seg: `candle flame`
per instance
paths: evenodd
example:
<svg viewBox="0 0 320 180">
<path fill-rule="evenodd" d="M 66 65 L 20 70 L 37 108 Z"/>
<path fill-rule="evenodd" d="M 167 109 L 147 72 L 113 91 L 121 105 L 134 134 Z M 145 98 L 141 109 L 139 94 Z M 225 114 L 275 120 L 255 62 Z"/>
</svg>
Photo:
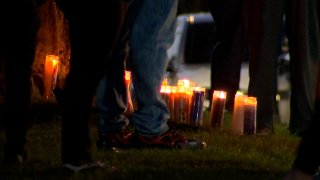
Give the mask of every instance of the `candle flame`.
<svg viewBox="0 0 320 180">
<path fill-rule="evenodd" d="M 215 90 L 213 94 L 213 96 L 217 97 L 218 98 L 226 99 L 226 94 L 228 94 L 224 91 Z"/>
<path fill-rule="evenodd" d="M 131 81 L 131 72 L 129 71 L 125 71 L 125 80 L 129 81 L 130 79 Z"/>
<path fill-rule="evenodd" d="M 194 87 L 193 90 L 196 91 L 201 91 L 205 92 L 205 88 L 199 87 Z"/>
<path fill-rule="evenodd" d="M 162 85 L 167 86 L 168 85 L 168 81 L 166 77 L 162 83 Z"/>
<path fill-rule="evenodd" d="M 256 97 L 248 97 L 245 99 L 245 103 L 249 105 L 257 105 L 257 101 Z"/>
<path fill-rule="evenodd" d="M 244 95 L 244 93 L 240 91 L 237 91 L 236 94 L 236 96 L 240 96 Z"/>
<path fill-rule="evenodd" d="M 171 93 L 176 93 L 177 91 L 177 87 L 176 86 L 172 86 L 171 89 Z"/>
<path fill-rule="evenodd" d="M 164 86 L 164 84 L 161 88 L 160 92 L 163 93 L 168 93 L 168 94 L 172 92 L 172 87 L 170 86 Z"/>
<path fill-rule="evenodd" d="M 195 87 L 195 82 L 189 81 L 191 80 L 183 79 L 182 80 L 178 80 L 178 86 L 182 86 L 186 88 Z"/>
</svg>

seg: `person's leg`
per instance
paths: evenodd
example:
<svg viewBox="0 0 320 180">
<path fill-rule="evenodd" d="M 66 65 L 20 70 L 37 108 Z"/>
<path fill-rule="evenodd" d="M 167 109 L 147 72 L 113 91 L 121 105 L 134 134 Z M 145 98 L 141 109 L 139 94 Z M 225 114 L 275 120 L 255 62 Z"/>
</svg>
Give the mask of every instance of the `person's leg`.
<svg viewBox="0 0 320 180">
<path fill-rule="evenodd" d="M 132 70 L 133 85 L 137 99 L 138 111 L 133 113 L 132 120 L 137 132 L 147 135 L 158 135 L 166 132 L 169 128 L 167 124 L 169 113 L 165 103 L 161 97 L 160 92 L 161 85 L 165 74 L 167 63 L 167 50 L 173 42 L 175 30 L 175 20 L 178 0 L 153 0 L 144 2 L 140 12 L 137 17 L 132 29 L 129 46 L 130 46 L 130 66 Z"/>
<path fill-rule="evenodd" d="M 26 141 L 26 134 L 31 118 L 30 110 L 31 100 L 31 87 L 32 65 L 34 60 L 36 40 L 36 35 L 39 25 L 39 19 L 34 2 L 32 1 L 21 1 L 18 7 L 15 3 L 6 2 L 8 3 L 1 3 L 1 13 L 0 21 L 2 25 L 1 34 L 1 55 L 4 55 L 5 63 L 5 84 L 6 88 L 5 95 L 5 108 L 6 118 L 5 120 L 6 130 L 5 161 L 25 160 L 26 156 L 24 149 Z M 13 10 L 17 13 L 14 17 L 8 17 Z"/>
<path fill-rule="evenodd" d="M 120 70 L 118 70 L 119 78 L 114 77 L 110 76 L 106 76 L 100 81 L 96 96 L 96 107 L 98 115 L 99 121 L 99 135 L 103 136 L 108 133 L 117 132 L 122 130 L 129 124 L 129 120 L 125 117 L 124 113 L 126 109 L 127 105 L 126 89 L 124 83 L 124 70 L 123 68 Z"/>
<path fill-rule="evenodd" d="M 125 84 L 124 61 L 117 58 L 118 61 L 111 60 L 113 65 L 108 68 L 104 77 L 100 82 L 97 90 L 96 99 L 96 108 L 98 115 L 99 122 L 98 126 L 99 128 L 98 135 L 99 133 L 99 138 L 96 144 L 99 150 L 106 148 L 124 148 L 129 147 L 132 133 L 128 129 L 129 122 L 128 118 L 124 114 L 127 109 L 127 92 Z"/>
<path fill-rule="evenodd" d="M 243 61 L 245 53 L 244 40 L 245 36 L 244 32 L 243 11 L 243 1 L 241 0 L 233 1 L 235 0 L 226 0 L 222 1 L 218 0 L 208 0 L 209 9 L 213 17 L 215 26 L 215 33 L 214 37 L 215 41 L 213 49 L 213 55 L 211 63 L 211 91 L 209 97 L 211 102 L 212 98 L 212 94 L 213 90 L 223 90 L 227 92 L 227 96 L 226 109 L 231 110 L 233 109 L 234 96 L 237 90 L 239 90 L 241 64 Z"/>
<path fill-rule="evenodd" d="M 319 25 L 319 20 L 317 16 L 317 6 L 315 0 L 303 0 L 299 1 L 290 1 L 290 6 L 287 19 L 288 23 L 288 34 L 291 70 L 291 110 L 289 126 L 290 133 L 302 135 L 304 131 L 309 125 L 314 116 L 315 110 L 314 108 L 316 91 L 317 76 L 320 57 L 319 50 L 320 46 Z"/>
<path fill-rule="evenodd" d="M 132 134 L 127 128 L 129 121 L 126 113 L 128 106 L 128 97 L 125 80 L 125 69 L 131 69 L 127 63 L 128 51 L 127 53 L 128 38 L 131 28 L 144 0 L 134 0 L 129 3 L 131 8 L 122 13 L 123 23 L 121 23 L 121 28 L 119 32 L 119 37 L 117 41 L 108 64 L 104 78 L 100 82 L 97 92 L 96 99 L 96 104 L 99 120 L 99 139 L 97 142 L 98 149 L 111 148 L 126 148 L 130 146 Z"/>
<path fill-rule="evenodd" d="M 135 127 L 135 131 L 133 139 L 133 144 L 138 147 L 150 147 L 173 148 L 200 148 L 205 147 L 205 143 L 197 140 L 187 140 L 184 136 L 172 132 L 169 128 L 167 122 L 169 116 L 169 112 L 166 104 L 160 94 L 160 90 L 164 77 L 168 63 L 167 50 L 172 44 L 174 39 L 176 21 L 177 0 L 144 0 L 136 20 L 133 25 L 130 35 L 130 40 L 129 44 L 130 48 L 129 58 L 132 74 L 133 84 L 137 102 L 137 109 L 132 116 L 131 121 Z"/>
<path fill-rule="evenodd" d="M 119 1 L 114 0 L 108 1 L 108 5 L 100 4 L 95 1 L 91 3 L 76 1 L 60 1 L 59 5 L 64 12 L 69 23 L 69 30 L 71 50 L 70 70 L 66 80 L 61 104 L 62 108 L 62 160 L 64 163 L 77 164 L 81 164 L 81 161 L 91 161 L 90 144 L 89 123 L 93 101 L 93 96 L 95 95 L 98 84 L 103 75 L 105 65 L 105 61 L 108 57 L 114 44 L 117 33 L 119 18 Z M 107 27 L 105 23 L 109 25 Z"/>
<path fill-rule="evenodd" d="M 250 78 L 248 91 L 248 95 L 257 97 L 257 132 L 269 132 L 273 130 L 273 124 L 275 113 L 277 86 L 277 60 L 280 50 L 280 42 L 281 24 L 284 7 L 284 0 L 265 0 L 263 1 L 252 1 L 249 5 L 251 14 L 248 15 L 248 25 L 249 51 L 248 55 L 249 61 L 249 76 Z"/>
</svg>

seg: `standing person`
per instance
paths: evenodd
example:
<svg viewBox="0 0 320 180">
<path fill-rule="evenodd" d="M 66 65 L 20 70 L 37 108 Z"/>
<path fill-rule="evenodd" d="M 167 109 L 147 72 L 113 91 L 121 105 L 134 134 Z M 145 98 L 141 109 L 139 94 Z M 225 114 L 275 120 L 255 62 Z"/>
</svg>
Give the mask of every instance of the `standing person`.
<svg viewBox="0 0 320 180">
<path fill-rule="evenodd" d="M 92 102 L 96 87 L 103 74 L 103 69 L 104 63 L 112 49 L 118 30 L 120 1 L 116 0 L 110 0 L 106 10 L 104 4 L 87 3 L 76 1 L 61 1 L 57 0 L 58 5 L 64 12 L 69 24 L 69 30 L 71 49 L 71 67 L 65 85 L 61 100 L 62 112 L 62 161 L 66 167 L 76 172 L 86 169 L 96 167 L 103 167 L 103 163 L 92 160 L 90 150 L 89 123 L 91 112 Z M 5 60 L 5 69 L 6 91 L 5 99 L 6 125 L 6 142 L 4 152 L 5 157 L 4 163 L 23 163 L 26 159 L 27 155 L 24 149 L 26 142 L 26 135 L 29 121 L 31 117 L 30 113 L 31 95 L 31 84 L 32 66 L 35 54 L 36 36 L 39 26 L 39 19 L 37 11 L 38 7 L 34 0 L 24 1 L 1 1 L 0 10 L 0 21 L 2 25 L 0 37 L 1 43 L 0 50 Z M 109 26 L 103 25 L 103 21 L 109 22 Z M 10 16 L 14 10 L 15 16 Z"/>
<path fill-rule="evenodd" d="M 168 61 L 167 56 L 167 50 L 172 44 L 174 39 L 176 15 L 178 0 L 134 0 L 129 3 L 127 19 L 125 26 L 129 30 L 122 35 L 128 35 L 129 55 L 127 64 L 130 68 L 132 76 L 132 80 L 137 102 L 137 109 L 132 115 L 130 120 L 135 129 L 133 134 L 127 130 L 128 119 L 121 114 L 125 111 L 126 103 L 124 84 L 124 58 L 115 57 L 114 60 L 119 62 L 112 63 L 120 65 L 115 68 L 108 68 L 104 82 L 105 87 L 101 86 L 100 93 L 97 99 L 97 106 L 100 116 L 100 136 L 98 142 L 98 147 L 124 147 L 122 146 L 174 148 L 199 147 L 203 144 L 199 141 L 192 141 L 192 143 L 185 137 L 170 130 L 167 121 L 169 118 L 169 112 L 167 106 L 161 97 L 160 90 L 165 73 Z M 122 45 L 118 50 L 124 49 Z M 115 52 L 119 53 L 116 48 Z M 122 85 L 117 84 L 122 82 Z"/>
<path fill-rule="evenodd" d="M 250 10 L 248 25 L 249 45 L 249 75 L 250 79 L 248 95 L 257 97 L 258 102 L 257 109 L 257 132 L 265 133 L 269 133 L 273 131 L 273 126 L 276 103 L 277 83 L 277 59 L 279 54 L 281 42 L 282 21 L 283 15 L 287 16 L 285 21 L 289 44 L 289 49 L 291 68 L 291 114 L 289 128 L 290 132 L 294 134 L 301 135 L 309 125 L 314 115 L 315 94 L 318 68 L 319 52 L 320 44 L 316 0 L 291 0 L 293 1 L 279 0 L 249 1 L 246 2 Z"/>
<path fill-rule="evenodd" d="M 296 156 L 294 160 L 291 168 L 284 178 L 284 180 L 319 180 L 320 166 L 320 155 L 319 157 L 320 147 L 314 144 L 319 141 L 320 135 L 320 91 L 320 73 L 318 73 L 318 78 L 316 95 L 315 114 L 314 118 L 312 120 L 311 125 L 307 129 L 301 139 L 296 152 Z M 317 170 L 318 170 L 318 174 L 316 175 Z"/>
<path fill-rule="evenodd" d="M 211 90 L 210 94 L 211 96 L 214 90 L 223 90 L 227 92 L 226 109 L 232 111 L 233 107 L 235 93 L 239 90 L 240 75 L 241 65 L 245 57 L 245 46 L 244 41 L 245 37 L 244 30 L 243 1 L 241 0 L 236 1 L 232 0 L 226 0 L 222 1 L 218 0 L 208 0 L 207 2 L 211 14 L 212 14 L 215 24 L 215 42 L 214 44 L 211 65 Z M 210 103 L 212 99 L 210 96 Z"/>
<path fill-rule="evenodd" d="M 90 151 L 90 140 L 89 121 L 91 117 L 93 99 L 100 79 L 103 77 L 104 67 L 111 64 L 105 62 L 109 57 L 118 34 L 121 9 L 121 5 L 119 0 L 109 0 L 108 2 L 96 1 L 89 3 L 86 1 L 68 0 L 70 1 L 56 0 L 57 3 L 64 13 L 69 25 L 69 35 L 71 51 L 70 69 L 66 79 L 65 86 L 63 90 L 61 99 L 62 117 L 62 161 L 66 167 L 74 171 L 96 167 L 102 167 L 103 163 L 93 160 Z"/>
<path fill-rule="evenodd" d="M 1 1 L 0 6 L 0 21 L 1 25 L 0 36 L 0 55 L 3 56 L 5 67 L 5 119 L 5 133 L 6 141 L 4 149 L 4 163 L 23 163 L 27 157 L 25 150 L 25 145 L 27 141 L 26 134 L 30 124 L 31 116 L 30 112 L 31 98 L 31 84 L 32 66 L 34 61 L 36 41 L 36 36 L 40 23 L 40 19 L 37 13 L 37 4 L 32 0 L 21 0 L 17 1 Z M 12 12 L 16 12 L 13 16 Z"/>
</svg>

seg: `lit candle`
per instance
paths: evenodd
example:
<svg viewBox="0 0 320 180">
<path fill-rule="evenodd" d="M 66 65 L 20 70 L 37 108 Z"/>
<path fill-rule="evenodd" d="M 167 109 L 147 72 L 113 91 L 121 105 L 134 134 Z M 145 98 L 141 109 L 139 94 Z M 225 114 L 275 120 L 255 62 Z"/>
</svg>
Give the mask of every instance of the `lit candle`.
<svg viewBox="0 0 320 180">
<path fill-rule="evenodd" d="M 185 110 L 187 114 L 186 118 L 185 119 L 184 123 L 189 124 L 190 124 L 190 119 L 191 103 L 190 105 L 193 93 L 193 89 L 195 86 L 195 82 L 191 81 L 187 79 L 181 79 L 183 80 L 178 80 L 178 87 L 183 87 L 185 92 L 186 100 L 186 106 Z"/>
<path fill-rule="evenodd" d="M 172 86 L 162 85 L 161 90 L 161 95 L 165 102 L 166 102 L 170 115 L 171 119 L 173 117 L 174 109 L 174 97 L 172 91 L 173 91 L 173 87 Z"/>
<path fill-rule="evenodd" d="M 231 129 L 234 134 L 239 134 L 239 135 L 243 134 L 243 129 L 244 111 L 244 103 L 245 99 L 247 96 L 242 94 L 241 92 L 237 92 L 234 99 L 234 109 L 232 117 L 232 122 Z"/>
<path fill-rule="evenodd" d="M 256 115 L 257 101 L 255 97 L 246 97 L 244 103 L 244 125 L 243 130 L 244 134 L 252 135 L 256 134 Z"/>
<path fill-rule="evenodd" d="M 227 92 L 221 91 L 216 90 L 213 92 L 211 109 L 210 114 L 210 126 L 214 128 L 216 128 L 220 130 L 222 129 L 223 119 L 224 115 L 224 111 L 226 99 Z"/>
<path fill-rule="evenodd" d="M 57 82 L 58 68 L 59 57 L 54 55 L 47 55 L 46 57 L 44 69 L 44 74 L 43 79 L 44 83 L 43 96 L 47 98 L 48 98 L 51 96 L 52 96 L 53 89 L 55 88 Z"/>
<path fill-rule="evenodd" d="M 128 115 L 131 115 L 134 111 L 133 102 L 132 104 L 131 89 L 131 72 L 129 71 L 125 71 L 125 81 L 126 85 L 127 99 L 127 103 L 126 112 L 124 112 Z"/>
<path fill-rule="evenodd" d="M 190 111 L 190 125 L 198 127 L 202 126 L 203 109 L 203 105 L 205 96 L 205 88 L 195 87 L 193 91 L 192 99 L 190 105 L 191 106 Z"/>
<path fill-rule="evenodd" d="M 189 106 L 188 96 L 184 87 L 178 85 L 177 90 L 174 94 L 174 121 L 178 123 L 185 123 L 187 122 L 188 114 L 188 104 Z"/>
</svg>

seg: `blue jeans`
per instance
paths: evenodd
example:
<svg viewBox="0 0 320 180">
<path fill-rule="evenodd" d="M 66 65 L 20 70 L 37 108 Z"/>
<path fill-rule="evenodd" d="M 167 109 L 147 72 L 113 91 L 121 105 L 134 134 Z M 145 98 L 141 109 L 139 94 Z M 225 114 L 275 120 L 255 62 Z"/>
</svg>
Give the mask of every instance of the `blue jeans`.
<svg viewBox="0 0 320 180">
<path fill-rule="evenodd" d="M 138 8 L 130 5 L 128 11 L 128 16 L 132 22 L 128 22 L 129 36 L 129 59 L 128 64 L 131 70 L 132 76 L 132 80 L 137 102 L 137 110 L 132 114 L 131 122 L 134 126 L 137 132 L 146 135 L 157 135 L 163 133 L 169 129 L 167 122 L 169 118 L 169 112 L 165 103 L 160 94 L 160 90 L 168 62 L 167 54 L 167 50 L 172 44 L 174 39 L 176 14 L 178 0 L 143 0 Z M 124 66 L 123 58 L 117 58 L 118 62 L 113 63 L 118 67 L 107 70 L 106 75 L 111 77 L 105 77 L 98 88 L 97 101 L 97 108 L 99 111 L 100 122 L 99 127 L 100 133 L 116 131 L 124 128 L 128 121 L 123 115 L 126 107 L 126 95 L 124 83 L 124 69 L 120 69 Z M 102 95 L 112 92 L 115 96 L 110 96 Z M 122 78 L 122 80 L 110 82 L 113 80 Z M 111 85 L 109 85 L 114 83 L 119 85 Z M 108 88 L 113 88 L 113 90 L 108 90 Z M 113 87 L 122 87 L 117 89 Z M 132 18 L 133 14 L 136 17 Z"/>
</svg>

